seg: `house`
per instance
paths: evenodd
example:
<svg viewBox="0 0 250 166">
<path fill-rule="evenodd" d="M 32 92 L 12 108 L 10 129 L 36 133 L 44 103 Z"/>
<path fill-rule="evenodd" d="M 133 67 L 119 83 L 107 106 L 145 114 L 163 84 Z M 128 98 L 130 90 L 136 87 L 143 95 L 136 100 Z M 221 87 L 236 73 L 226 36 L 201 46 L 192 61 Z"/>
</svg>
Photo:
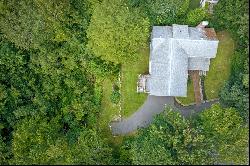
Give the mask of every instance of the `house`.
<svg viewBox="0 0 250 166">
<path fill-rule="evenodd" d="M 188 25 L 180 25 L 174 24 L 171 26 L 153 26 L 151 37 L 150 50 L 149 71 L 149 75 L 139 75 L 139 79 L 137 88 L 137 92 L 141 92 L 148 93 L 155 96 L 170 96 L 187 97 L 187 89 L 188 73 L 195 73 L 199 75 L 205 74 L 209 70 L 210 60 L 211 58 L 215 58 L 216 56 L 218 45 L 218 41 L 216 37 L 216 34 L 213 28 L 204 28 L 209 23 L 204 21 L 196 27 L 188 27 Z M 200 84 L 197 81 L 193 84 Z"/>
<path fill-rule="evenodd" d="M 205 4 L 206 2 L 212 4 L 217 4 L 219 0 L 201 0 L 200 2 L 200 6 L 203 7 L 205 7 Z"/>
<path fill-rule="evenodd" d="M 219 0 L 200 0 L 200 7 L 204 8 L 206 5 L 207 2 L 208 6 L 208 11 L 209 13 L 213 13 L 213 9 L 214 5 L 216 5 L 217 4 Z"/>
</svg>

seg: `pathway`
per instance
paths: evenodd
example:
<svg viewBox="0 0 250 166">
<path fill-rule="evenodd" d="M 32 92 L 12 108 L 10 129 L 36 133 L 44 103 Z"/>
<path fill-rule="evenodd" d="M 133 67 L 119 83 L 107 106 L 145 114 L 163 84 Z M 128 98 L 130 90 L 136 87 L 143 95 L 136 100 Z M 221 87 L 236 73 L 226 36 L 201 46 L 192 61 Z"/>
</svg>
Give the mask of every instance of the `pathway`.
<svg viewBox="0 0 250 166">
<path fill-rule="evenodd" d="M 217 100 L 210 102 L 203 103 L 198 106 L 195 105 L 184 107 L 175 102 L 174 97 L 158 96 L 153 96 L 149 95 L 147 99 L 141 107 L 132 115 L 129 118 L 123 119 L 120 121 L 112 122 L 110 125 L 113 135 L 124 135 L 136 130 L 136 129 L 148 126 L 152 121 L 155 115 L 160 113 L 164 111 L 165 106 L 173 106 L 179 109 L 182 115 L 185 116 L 190 116 L 193 111 L 198 112 L 206 108 L 210 107 L 213 103 L 218 102 Z"/>
</svg>

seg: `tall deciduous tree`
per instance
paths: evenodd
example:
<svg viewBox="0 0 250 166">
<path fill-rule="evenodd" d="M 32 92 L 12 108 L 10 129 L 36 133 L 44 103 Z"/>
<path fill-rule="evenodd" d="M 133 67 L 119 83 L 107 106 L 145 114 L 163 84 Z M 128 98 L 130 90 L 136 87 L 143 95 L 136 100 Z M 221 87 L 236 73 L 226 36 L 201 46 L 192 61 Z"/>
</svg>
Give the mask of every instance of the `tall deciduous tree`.
<svg viewBox="0 0 250 166">
<path fill-rule="evenodd" d="M 216 23 L 212 26 L 214 26 L 218 28 L 224 28 L 228 29 L 231 33 L 239 39 L 239 43 L 246 42 L 248 42 L 249 36 L 249 9 L 249 1 L 247 0 L 220 0 L 216 6 L 215 7 L 213 17 L 213 23 Z"/>
<path fill-rule="evenodd" d="M 171 25 L 175 23 L 181 23 L 184 21 L 189 10 L 189 0 L 128 0 L 128 2 L 132 7 L 136 7 L 140 9 L 143 13 L 145 13 L 150 20 L 152 26 L 153 25 Z"/>
<path fill-rule="evenodd" d="M 249 0 L 220 0 L 214 9 L 214 13 L 211 22 L 212 26 L 218 29 L 226 29 L 231 33 L 234 38 L 236 42 L 236 51 L 233 58 L 232 63 L 231 74 L 229 79 L 221 90 L 220 95 L 221 103 L 226 106 L 236 108 L 248 122 L 249 116 L 249 84 L 248 86 L 249 68 L 248 70 L 249 59 L 248 54 L 249 56 Z"/>
<path fill-rule="evenodd" d="M 91 164 L 109 164 L 111 157 L 111 150 L 105 141 L 106 140 L 99 137 L 96 131 L 88 129 L 82 127 L 80 132 L 74 141 L 70 141 L 63 133 L 61 129 L 61 124 L 57 122 L 60 120 L 60 116 L 55 117 L 54 119 L 50 120 L 42 115 L 38 115 L 26 118 L 19 122 L 15 129 L 14 133 L 13 142 L 13 159 L 11 160 L 11 164 L 82 164 L 86 165 Z"/>
<path fill-rule="evenodd" d="M 153 123 L 147 128 L 141 129 L 134 137 L 128 138 L 122 148 L 128 153 L 122 153 L 130 155 L 129 160 L 134 164 L 172 164 L 176 165 L 183 164 L 189 164 L 193 165 L 204 164 L 246 164 L 247 162 L 248 128 L 244 124 L 241 118 L 235 109 L 227 109 L 221 108 L 218 104 L 194 117 L 190 120 L 184 118 L 177 112 L 170 109 L 167 110 L 155 118 Z"/>
<path fill-rule="evenodd" d="M 225 109 L 220 107 L 220 105 L 214 105 L 209 109 L 204 111 L 199 117 L 199 123 L 198 128 L 202 130 L 203 135 L 211 142 L 215 151 L 214 156 L 216 163 L 239 164 L 247 164 L 247 156 L 248 138 L 249 130 L 243 122 L 242 118 L 241 118 L 236 110 L 232 108 Z"/>
<path fill-rule="evenodd" d="M 197 24 L 198 23 L 202 21 L 204 21 L 202 20 L 206 17 L 207 13 L 203 8 L 199 8 L 197 9 L 192 10 L 188 13 L 187 18 L 187 24 L 191 26 L 196 26 Z"/>
<path fill-rule="evenodd" d="M 8 164 L 8 160 L 11 153 L 10 154 L 11 150 L 10 152 L 10 146 L 7 145 L 4 141 L 2 136 L 1 135 L 0 133 L 0 163 L 1 165 L 5 165 Z"/>
<path fill-rule="evenodd" d="M 0 2 L 1 9 L 0 14 L 0 29 L 4 35 L 9 41 L 13 42 L 16 46 L 26 50 L 33 49 L 39 49 L 43 46 L 47 46 L 54 43 L 56 44 L 67 41 L 73 37 L 80 39 L 85 37 L 84 33 L 87 27 L 90 14 L 87 10 L 88 5 L 89 1 L 69 0 L 47 0 L 43 1 L 37 0 L 25 0 L 21 1 L 15 0 L 6 1 L 2 0 Z"/>
<path fill-rule="evenodd" d="M 55 121 L 58 121 L 58 118 L 51 121 L 47 118 L 45 117 L 41 114 L 37 114 L 36 116 L 31 116 L 33 117 L 23 119 L 20 123 L 19 123 L 14 127 L 16 128 L 13 135 L 13 141 L 12 145 L 13 149 L 13 154 L 14 156 L 12 162 L 14 164 L 49 164 L 49 160 L 47 156 L 46 151 L 50 145 L 53 145 L 55 141 L 59 136 L 58 131 L 60 127 L 60 125 Z"/>
<path fill-rule="evenodd" d="M 89 40 L 88 44 L 88 48 L 91 49 L 96 56 L 99 56 L 103 59 L 111 61 L 117 63 L 124 63 L 134 61 L 139 57 L 138 51 L 143 48 L 147 45 L 147 40 L 149 36 L 149 22 L 147 18 L 142 17 L 137 9 L 130 10 L 126 4 L 123 0 L 105 0 L 101 3 L 96 5 L 91 20 L 87 33 L 88 38 Z"/>
<path fill-rule="evenodd" d="M 162 114 L 156 117 L 153 123 L 148 128 L 140 130 L 138 134 L 128 142 L 127 146 L 130 147 L 130 152 L 133 165 L 134 164 L 169 164 L 173 165 L 184 164 L 193 164 L 210 163 L 208 155 L 209 153 L 209 149 L 206 149 L 206 137 L 194 129 L 191 125 L 189 121 L 183 118 L 180 114 L 176 112 L 171 109 L 169 109 Z"/>
</svg>

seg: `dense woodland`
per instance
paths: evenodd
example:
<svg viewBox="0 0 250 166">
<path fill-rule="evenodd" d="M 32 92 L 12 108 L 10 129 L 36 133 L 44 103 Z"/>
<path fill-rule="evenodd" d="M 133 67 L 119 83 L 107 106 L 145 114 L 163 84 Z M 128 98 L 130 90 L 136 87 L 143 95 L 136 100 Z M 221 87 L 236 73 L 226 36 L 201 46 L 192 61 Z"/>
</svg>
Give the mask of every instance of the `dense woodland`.
<svg viewBox="0 0 250 166">
<path fill-rule="evenodd" d="M 249 41 L 249 15 L 248 0 L 220 0 L 214 11 L 214 15 L 209 15 L 203 8 L 189 9 L 190 0 L 0 0 L 0 164 L 203 164 L 226 163 L 244 164 L 248 162 L 247 149 L 248 143 L 249 91 Z M 204 19 L 209 20 L 209 25 L 217 30 L 226 30 L 230 32 L 236 42 L 236 48 L 230 77 L 220 92 L 220 103 L 190 119 L 186 119 L 170 108 L 156 117 L 154 122 L 147 128 L 139 130 L 136 135 L 125 137 L 121 145 L 113 146 L 108 139 L 99 134 L 98 119 L 101 110 L 102 90 L 96 83 L 101 77 L 110 78 L 117 77 L 121 64 L 135 62 L 139 57 L 138 50 L 148 45 L 152 25 L 188 24 L 194 26 Z"/>
</svg>

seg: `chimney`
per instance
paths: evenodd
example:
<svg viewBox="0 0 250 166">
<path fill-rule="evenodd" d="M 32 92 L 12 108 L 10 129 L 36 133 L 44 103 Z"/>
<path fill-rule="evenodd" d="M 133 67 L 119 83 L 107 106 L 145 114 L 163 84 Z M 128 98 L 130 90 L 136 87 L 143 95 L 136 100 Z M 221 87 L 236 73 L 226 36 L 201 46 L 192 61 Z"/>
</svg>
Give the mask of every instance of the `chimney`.
<svg viewBox="0 0 250 166">
<path fill-rule="evenodd" d="M 205 28 L 208 24 L 210 22 L 206 21 L 203 21 L 198 25 L 195 27 L 201 30 Z"/>
</svg>

